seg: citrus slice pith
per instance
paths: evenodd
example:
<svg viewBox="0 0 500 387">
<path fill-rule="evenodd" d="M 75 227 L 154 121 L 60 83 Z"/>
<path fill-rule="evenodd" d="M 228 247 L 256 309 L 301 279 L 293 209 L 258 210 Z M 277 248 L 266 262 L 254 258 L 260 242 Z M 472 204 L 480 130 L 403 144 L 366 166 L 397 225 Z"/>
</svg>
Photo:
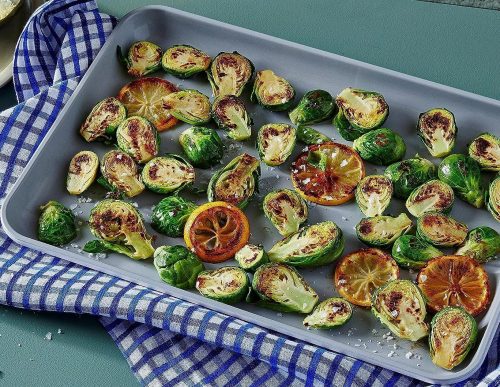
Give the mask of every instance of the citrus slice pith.
<svg viewBox="0 0 500 387">
<path fill-rule="evenodd" d="M 353 198 L 357 184 L 365 175 L 365 168 L 362 160 L 356 151 L 347 145 L 331 142 L 309 146 L 307 150 L 299 155 L 292 165 L 292 170 L 291 177 L 293 185 L 302 197 L 312 202 L 324 205 L 339 205 Z"/>
<path fill-rule="evenodd" d="M 216 263 L 225 261 L 233 257 L 241 248 L 247 244 L 249 237 L 249 223 L 247 218 L 243 212 L 235 206 L 225 202 L 219 201 L 204 204 L 199 207 L 189 216 L 184 229 L 184 239 L 187 247 L 193 251 L 204 262 Z"/>
<path fill-rule="evenodd" d="M 367 307 L 371 306 L 371 296 L 375 289 L 391 280 L 396 280 L 399 276 L 399 269 L 396 263 L 388 253 L 376 248 L 364 248 L 344 256 L 335 269 L 334 278 L 334 284 L 339 294 L 345 299 L 358 306 Z"/>
<path fill-rule="evenodd" d="M 462 307 L 469 313 L 475 316 L 485 310 L 490 300 L 490 290 L 488 276 L 486 272 L 478 262 L 468 256 L 450 255 L 435 258 L 429 261 L 425 267 L 421 269 L 417 277 L 417 281 L 418 285 L 426 297 L 428 301 L 427 305 L 434 311 L 439 311 L 445 307 L 450 306 L 458 306 Z"/>
</svg>

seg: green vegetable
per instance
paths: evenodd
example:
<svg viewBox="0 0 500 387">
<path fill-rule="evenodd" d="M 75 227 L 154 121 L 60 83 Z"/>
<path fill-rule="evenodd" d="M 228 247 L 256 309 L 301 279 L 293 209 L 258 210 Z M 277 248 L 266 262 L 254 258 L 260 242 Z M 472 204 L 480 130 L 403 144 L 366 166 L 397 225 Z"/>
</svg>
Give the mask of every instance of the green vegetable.
<svg viewBox="0 0 500 387">
<path fill-rule="evenodd" d="M 78 195 L 84 192 L 95 180 L 99 166 L 99 160 L 97 155 L 91 151 L 80 151 L 70 161 L 66 183 L 66 188 L 69 193 L 73 195 Z"/>
<path fill-rule="evenodd" d="M 128 74 L 134 77 L 141 77 L 156 71 L 161 68 L 162 49 L 157 45 L 148 41 L 137 41 L 130 46 L 127 56 L 124 56 L 121 52 L 120 46 L 117 47 L 118 55 L 127 68 Z"/>
<path fill-rule="evenodd" d="M 356 201 L 361 212 L 368 217 L 370 217 L 382 215 L 385 210 L 389 205 L 392 197 L 393 190 L 392 181 L 387 177 L 383 175 L 371 175 L 365 177 L 358 183 L 355 194 Z"/>
<path fill-rule="evenodd" d="M 407 199 L 413 190 L 424 183 L 428 181 L 436 178 L 436 167 L 432 162 L 417 155 L 415 158 L 405 160 L 392 164 L 386 168 L 384 174 L 392 180 L 395 196 L 401 199 Z"/>
<path fill-rule="evenodd" d="M 251 137 L 251 129 L 252 121 L 242 100 L 234 95 L 225 95 L 215 99 L 212 108 L 212 117 L 220 129 L 227 131 L 228 137 L 237 141 L 241 141 L 246 140 Z"/>
<path fill-rule="evenodd" d="M 458 129 L 457 129 L 454 116 L 452 112 L 443 108 L 433 108 L 419 115 L 417 130 L 419 136 L 433 157 L 444 157 L 450 154 L 454 147 Z"/>
<path fill-rule="evenodd" d="M 206 72 L 215 97 L 230 95 L 240 96 L 245 86 L 250 80 L 253 74 L 254 66 L 250 60 L 235 51 L 234 53 L 223 52 L 219 53 L 212 61 L 209 70 Z"/>
<path fill-rule="evenodd" d="M 500 139 L 496 136 L 488 133 L 484 133 L 472 141 L 468 148 L 469 156 L 478 162 L 483 170 L 500 172 Z"/>
<path fill-rule="evenodd" d="M 211 105 L 208 97 L 196 90 L 190 89 L 180 91 L 171 93 L 162 98 L 163 108 L 168 109 L 173 116 L 182 121 L 192 125 L 202 125 L 208 123 L 211 118 Z"/>
<path fill-rule="evenodd" d="M 412 226 L 412 222 L 408 216 L 404 213 L 402 213 L 396 217 L 383 215 L 374 217 L 364 218 L 357 224 L 355 228 L 358 239 L 370 246 L 379 247 L 387 247 L 393 244 L 396 239 L 410 230 Z"/>
<path fill-rule="evenodd" d="M 161 65 L 166 72 L 180 78 L 188 78 L 193 75 L 207 70 L 210 64 L 211 60 L 209 55 L 202 51 L 189 45 L 174 45 L 166 50 L 162 57 Z"/>
<path fill-rule="evenodd" d="M 125 106 L 115 97 L 109 97 L 97 103 L 87 117 L 80 129 L 80 134 L 88 143 L 99 139 L 111 140 L 119 125 L 122 121 L 126 119 L 127 114 Z"/>
<path fill-rule="evenodd" d="M 86 243 L 83 248 L 83 251 L 90 253 L 96 254 L 101 253 L 106 253 L 110 251 L 107 246 L 105 242 L 105 241 L 100 240 L 96 239 L 97 240 L 91 240 L 87 242 Z"/>
<path fill-rule="evenodd" d="M 40 207 L 41 212 L 38 223 L 38 239 L 43 242 L 56 246 L 64 245 L 72 241 L 77 236 L 73 213 L 59 202 L 52 200 Z"/>
<path fill-rule="evenodd" d="M 427 262 L 433 258 L 444 255 L 441 251 L 437 249 L 430 244 L 412 235 L 401 235 L 394 243 L 392 250 L 392 256 L 399 266 L 404 268 L 419 269 L 425 266 Z"/>
<path fill-rule="evenodd" d="M 289 117 L 292 123 L 296 125 L 307 125 L 323 121 L 330 117 L 334 110 L 335 106 L 332 95 L 325 90 L 313 90 L 306 93 L 301 99 L 296 107 L 289 113 Z"/>
<path fill-rule="evenodd" d="M 423 240 L 435 246 L 443 246 L 448 247 L 460 245 L 466 238 L 468 230 L 466 225 L 444 214 L 436 212 L 431 212 L 425 213 L 417 220 L 417 236 Z"/>
<path fill-rule="evenodd" d="M 219 163 L 223 156 L 224 149 L 222 141 L 215 130 L 204 127 L 192 127 L 182 132 L 179 137 L 179 142 L 184 152 L 191 163 L 195 166 L 201 168 L 208 168 Z"/>
<path fill-rule="evenodd" d="M 109 189 L 108 185 L 118 192 L 123 192 L 128 197 L 134 197 L 141 193 L 145 188 L 141 180 L 134 160 L 127 154 L 119 150 L 112 150 L 103 155 L 101 162 L 101 167 L 102 179 L 98 179 L 99 183 L 106 185 L 106 188 Z"/>
<path fill-rule="evenodd" d="M 330 138 L 311 127 L 307 126 L 299 125 L 297 129 L 297 139 L 301 142 L 307 145 L 321 144 L 323 143 L 332 141 Z"/>
<path fill-rule="evenodd" d="M 343 325 L 349 321 L 352 315 L 353 310 L 351 304 L 345 300 L 339 297 L 333 297 L 325 300 L 318 304 L 310 315 L 306 316 L 303 322 L 304 326 L 319 329 L 329 329 Z"/>
<path fill-rule="evenodd" d="M 295 147 L 296 137 L 296 129 L 292 126 L 287 124 L 274 123 L 263 125 L 259 130 L 257 140 L 257 145 L 260 157 L 268 166 L 277 166 L 283 164 L 290 155 Z"/>
<path fill-rule="evenodd" d="M 269 262 L 268 256 L 261 245 L 247 244 L 235 254 L 235 259 L 240 267 L 249 272 L 253 272 L 259 267 L 264 264 Z"/>
<path fill-rule="evenodd" d="M 271 70 L 257 71 L 251 96 L 251 101 L 256 101 L 263 107 L 272 111 L 283 111 L 288 109 L 294 100 L 295 94 L 295 90 L 287 80 L 277 75 Z"/>
<path fill-rule="evenodd" d="M 498 222 L 500 222 L 500 175 L 490 183 L 489 188 L 486 194 L 487 209 Z"/>
<path fill-rule="evenodd" d="M 133 158 L 137 163 L 145 163 L 159 154 L 160 139 L 156 128 L 147 119 L 137 116 L 131 116 L 124 120 L 119 126 L 116 132 L 117 143 L 118 147 Z"/>
<path fill-rule="evenodd" d="M 157 231 L 170 237 L 181 237 L 183 234 L 184 226 L 190 214 L 197 208 L 196 204 L 181 197 L 177 196 L 168 196 L 170 197 L 163 198 L 153 209 L 151 216 L 152 227 Z"/>
<path fill-rule="evenodd" d="M 373 164 L 380 165 L 388 165 L 402 159 L 406 152 L 406 146 L 402 137 L 392 130 L 385 128 L 380 128 L 368 132 L 355 139 L 353 143 L 353 147 L 363 159 Z"/>
<path fill-rule="evenodd" d="M 203 263 L 198 258 L 195 254 L 191 252 L 184 246 L 177 245 L 175 246 L 161 246 L 156 249 L 154 253 L 154 265 L 161 279 L 170 285 L 183 289 L 190 289 L 194 288 L 199 274 L 205 270 Z"/>
<path fill-rule="evenodd" d="M 448 213 L 451 211 L 454 201 L 454 193 L 452 188 L 447 184 L 439 180 L 431 180 L 414 189 L 407 199 L 406 202 L 406 207 L 413 216 L 418 217 L 427 212 L 437 212 Z"/>
<path fill-rule="evenodd" d="M 296 191 L 288 189 L 280 189 L 280 190 L 269 192 L 265 197 L 263 201 L 263 209 L 266 216 L 277 229 L 281 235 L 286 236 L 297 232 L 302 224 L 307 220 L 308 214 L 308 208 L 306 203 Z"/>
<path fill-rule="evenodd" d="M 456 255 L 461 255 L 470 256 L 480 263 L 484 263 L 496 258 L 500 253 L 500 236 L 498 232 L 491 228 L 486 226 L 482 226 L 473 229 L 468 233 L 467 238 L 462 246 L 457 250 Z"/>
<path fill-rule="evenodd" d="M 231 304 L 236 303 L 244 299 L 249 290 L 250 282 L 248 277 L 244 270 L 238 267 L 230 266 L 226 266 L 214 270 L 204 271 L 199 274 L 196 281 L 196 289 L 204 296 L 224 303 Z"/>
<path fill-rule="evenodd" d="M 147 188 L 156 193 L 167 194 L 178 192 L 193 183 L 195 179 L 195 170 L 185 159 L 180 156 L 173 154 L 167 154 L 167 155 L 154 158 L 147 163 L 142 171 L 142 180 Z"/>
</svg>

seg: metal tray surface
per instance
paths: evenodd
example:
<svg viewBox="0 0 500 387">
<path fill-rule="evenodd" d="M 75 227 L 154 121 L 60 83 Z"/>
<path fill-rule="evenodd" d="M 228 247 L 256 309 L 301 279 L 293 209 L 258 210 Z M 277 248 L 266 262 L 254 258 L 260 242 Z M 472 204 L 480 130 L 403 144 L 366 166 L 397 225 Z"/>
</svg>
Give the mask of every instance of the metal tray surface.
<svg viewBox="0 0 500 387">
<path fill-rule="evenodd" d="M 252 60 L 257 70 L 269 68 L 288 79 L 296 88 L 298 96 L 311 89 L 322 88 L 335 95 L 347 85 L 382 92 L 390 106 L 390 115 L 384 126 L 394 129 L 403 135 L 407 144 L 407 158 L 418 153 L 427 157 L 428 153 L 416 134 L 415 125 L 419 113 L 435 106 L 444 106 L 455 113 L 459 129 L 456 152 L 465 152 L 467 142 L 483 131 L 494 131 L 498 134 L 499 101 L 490 99 L 290 42 L 163 6 L 149 6 L 131 12 L 120 21 L 11 191 L 2 205 L 1 220 L 8 235 L 18 243 L 82 265 L 114 275 L 325 348 L 351 356 L 430 383 L 454 383 L 471 376 L 482 364 L 500 321 L 500 265 L 491 263 L 486 265 L 491 283 L 492 303 L 487 313 L 479 318 L 480 331 L 477 345 L 464 363 L 453 371 L 442 370 L 431 363 L 425 340 L 415 343 L 397 339 L 388 341 L 381 336 L 388 331 L 368 311 L 356 307 L 352 320 L 343 327 L 327 331 L 307 330 L 302 325 L 303 315 L 283 314 L 246 304 L 230 306 L 204 298 L 195 291 L 185 291 L 167 285 L 159 279 L 151 260 L 138 262 L 116 254 L 109 254 L 106 259 L 97 260 L 71 246 L 67 249 L 54 247 L 36 240 L 36 228 L 39 206 L 53 198 L 72 208 L 80 221 L 85 222 L 94 203 L 103 197 L 104 191 L 95 185 L 83 196 L 92 198 L 92 203 L 80 203 L 65 191 L 65 180 L 68 162 L 77 151 L 88 149 L 102 155 L 108 148 L 101 144 L 88 144 L 79 136 L 78 127 L 97 101 L 116 94 L 122 86 L 132 80 L 121 67 L 116 57 L 116 45 L 127 47 L 136 40 L 151 40 L 165 48 L 175 44 L 191 44 L 214 56 L 221 51 L 238 51 Z M 301 150 L 300 144 L 287 163 L 277 168 L 262 166 L 260 195 L 245 210 L 251 222 L 251 242 L 262 243 L 268 248 L 281 238 L 260 210 L 261 198 L 272 189 L 291 186 L 289 177 L 290 163 Z M 353 228 L 362 216 L 354 201 L 337 207 L 310 206 L 309 224 L 332 219 L 343 229 L 346 240 L 345 254 L 364 246 L 356 238 Z M 238 144 L 225 138 L 227 149 L 223 164 L 244 151 L 255 154 L 255 133 L 260 126 L 269 122 L 289 122 L 286 113 L 273 113 L 248 103 L 248 89 L 243 96 L 254 120 L 253 140 Z M 477 210 L 457 199 L 451 215 L 473 227 L 485 225 L 498 229 L 498 225 L 486 210 Z M 337 294 L 332 281 L 333 265 L 301 271 L 323 299 Z M 210 88 L 204 74 L 185 81 L 160 72 L 154 75 L 170 80 L 183 88 L 195 88 L 210 96 Z M 182 124 L 173 130 L 161 133 L 161 152 L 181 152 L 177 139 L 180 132 L 190 125 Z M 152 207 L 163 197 L 147 191 L 134 200 L 148 223 Z M 318 129 L 340 142 L 344 142 L 330 123 L 318 124 Z M 91 236 L 87 226 L 82 226 L 75 244 L 82 246 Z M 183 243 L 181 239 L 173 239 L 158 235 L 155 245 Z M 396 214 L 405 210 L 403 201 L 395 199 L 388 212 Z M 197 170 L 197 183 L 207 181 L 214 170 Z M 384 168 L 366 164 L 367 174 L 382 173 Z M 200 203 L 206 201 L 204 195 L 191 198 Z M 402 270 L 403 277 L 414 278 L 414 274 Z M 410 360 L 404 356 L 410 350 L 413 355 Z M 387 356 L 393 350 L 394 356 Z"/>
</svg>

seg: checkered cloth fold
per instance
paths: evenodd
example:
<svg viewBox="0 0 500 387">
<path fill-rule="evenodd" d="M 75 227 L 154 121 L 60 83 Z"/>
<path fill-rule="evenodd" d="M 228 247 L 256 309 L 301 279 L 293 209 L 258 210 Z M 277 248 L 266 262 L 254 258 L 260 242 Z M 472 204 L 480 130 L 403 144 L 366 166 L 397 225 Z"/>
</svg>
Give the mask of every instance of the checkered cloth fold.
<svg viewBox="0 0 500 387">
<path fill-rule="evenodd" d="M 0 303 L 24 309 L 95 314 L 117 344 L 140 382 L 147 386 L 168 385 L 274 385 L 294 386 L 313 385 L 352 385 L 361 386 L 384 385 L 420 385 L 415 380 L 363 362 L 285 337 L 245 322 L 96 271 L 17 245 L 0 229 Z M 0 114 L 0 204 L 68 99 L 115 24 L 115 18 L 99 13 L 94 1 L 78 1 L 62 0 L 47 3 L 33 15 L 22 35 L 15 55 L 14 84 L 19 101 L 18 105 Z M 498 385 L 499 370 L 498 365 L 499 336 L 498 331 L 483 366 L 465 385 Z"/>
</svg>

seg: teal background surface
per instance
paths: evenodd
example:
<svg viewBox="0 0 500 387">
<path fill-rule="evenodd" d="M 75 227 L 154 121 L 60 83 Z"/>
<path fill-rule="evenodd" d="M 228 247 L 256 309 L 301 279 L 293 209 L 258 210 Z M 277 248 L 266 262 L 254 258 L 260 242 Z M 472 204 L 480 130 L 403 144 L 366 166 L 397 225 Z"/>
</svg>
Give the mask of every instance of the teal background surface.
<svg viewBox="0 0 500 387">
<path fill-rule="evenodd" d="M 408 0 L 179 0 L 152 2 L 145 0 L 97 0 L 101 10 L 119 17 L 133 9 L 148 4 L 163 4 L 349 57 L 490 97 L 500 99 L 500 51 L 498 47 L 498 27 L 500 23 L 500 12 L 495 11 Z M 49 385 L 53 387 L 74 385 L 83 386 L 138 386 L 137 382 L 120 352 L 94 317 L 22 311 L 0 305 L 0 386 L 20 386 Z M 0 89 L 0 111 L 16 103 L 11 83 Z M 52 341 L 43 340 L 47 332 L 52 332 Z M 500 133 L 500 128 L 490 128 L 493 132 Z M 64 334 L 56 334 L 61 328 Z"/>
</svg>

